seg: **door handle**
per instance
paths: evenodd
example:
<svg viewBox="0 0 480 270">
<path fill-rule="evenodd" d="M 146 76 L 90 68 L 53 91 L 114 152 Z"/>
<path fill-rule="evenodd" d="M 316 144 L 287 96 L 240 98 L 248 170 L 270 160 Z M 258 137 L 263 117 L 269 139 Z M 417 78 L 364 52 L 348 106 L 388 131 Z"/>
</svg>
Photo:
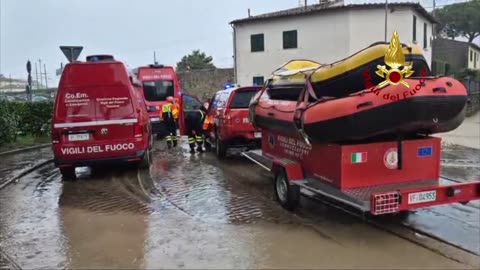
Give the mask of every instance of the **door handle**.
<svg viewBox="0 0 480 270">
<path fill-rule="evenodd" d="M 447 91 L 445 87 L 437 87 L 433 89 L 434 94 L 435 93 L 439 92 L 446 93 Z"/>
</svg>

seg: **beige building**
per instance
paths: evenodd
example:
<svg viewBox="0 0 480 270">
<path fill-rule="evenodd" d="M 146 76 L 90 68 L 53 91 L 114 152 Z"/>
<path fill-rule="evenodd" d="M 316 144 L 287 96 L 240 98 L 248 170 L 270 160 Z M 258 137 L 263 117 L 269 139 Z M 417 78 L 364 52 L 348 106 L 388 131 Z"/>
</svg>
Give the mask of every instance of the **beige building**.
<svg viewBox="0 0 480 270">
<path fill-rule="evenodd" d="M 480 70 L 480 47 L 474 43 L 443 38 L 436 38 L 433 44 L 434 53 L 433 58 L 436 63 L 433 69 L 436 73 L 440 74 L 444 73 L 451 74 L 462 70 L 466 68 Z M 442 65 L 444 65 L 448 63 L 448 70 L 443 71 Z"/>
<path fill-rule="evenodd" d="M 468 62 L 467 67 L 470 69 L 480 69 L 480 47 L 473 43 L 470 43 L 468 47 Z"/>
<path fill-rule="evenodd" d="M 353 54 L 375 42 L 385 40 L 385 4 L 360 4 L 344 5 L 342 0 L 336 0 L 323 4 L 318 4 L 249 17 L 231 22 L 234 32 L 234 62 L 236 83 L 243 85 L 261 84 L 269 77 L 272 71 L 291 59 L 308 59 L 323 63 L 330 63 L 340 60 Z M 412 3 L 388 4 L 387 23 L 387 41 L 389 42 L 394 31 L 398 31 L 401 43 L 420 45 L 424 50 L 424 55 L 430 67 L 432 58 L 432 25 L 436 21 L 421 5 Z"/>
</svg>

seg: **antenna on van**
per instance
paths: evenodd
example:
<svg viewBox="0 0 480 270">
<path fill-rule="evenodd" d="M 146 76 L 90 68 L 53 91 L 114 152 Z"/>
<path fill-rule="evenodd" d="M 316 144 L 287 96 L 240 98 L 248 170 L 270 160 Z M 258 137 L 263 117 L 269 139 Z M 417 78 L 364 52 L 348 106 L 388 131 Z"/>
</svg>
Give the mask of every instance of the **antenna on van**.
<svg viewBox="0 0 480 270">
<path fill-rule="evenodd" d="M 154 50 L 154 64 L 157 65 L 158 63 L 156 59 L 156 53 Z"/>
<path fill-rule="evenodd" d="M 73 62 L 77 60 L 83 48 L 82 46 L 60 46 L 60 48 L 64 55 L 65 55 L 69 62 Z"/>
</svg>

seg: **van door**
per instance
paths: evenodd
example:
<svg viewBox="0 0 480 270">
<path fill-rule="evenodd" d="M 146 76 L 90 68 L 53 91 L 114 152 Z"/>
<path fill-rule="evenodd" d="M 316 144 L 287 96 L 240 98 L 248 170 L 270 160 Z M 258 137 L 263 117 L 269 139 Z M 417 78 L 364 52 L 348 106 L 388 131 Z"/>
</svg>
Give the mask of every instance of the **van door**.
<svg viewBox="0 0 480 270">
<path fill-rule="evenodd" d="M 125 85 L 117 86 L 107 86 L 101 87 L 97 91 L 95 104 L 96 108 L 96 120 L 100 124 L 95 127 L 95 140 L 101 142 L 101 141 L 122 140 L 134 138 L 134 125 L 138 122 L 137 115 L 135 111 L 132 98 L 129 87 Z"/>
<path fill-rule="evenodd" d="M 195 111 L 203 107 L 203 105 L 197 97 L 185 93 L 181 95 L 179 107 L 180 107 L 179 123 L 180 135 L 187 135 L 185 125 L 185 114 Z"/>
</svg>

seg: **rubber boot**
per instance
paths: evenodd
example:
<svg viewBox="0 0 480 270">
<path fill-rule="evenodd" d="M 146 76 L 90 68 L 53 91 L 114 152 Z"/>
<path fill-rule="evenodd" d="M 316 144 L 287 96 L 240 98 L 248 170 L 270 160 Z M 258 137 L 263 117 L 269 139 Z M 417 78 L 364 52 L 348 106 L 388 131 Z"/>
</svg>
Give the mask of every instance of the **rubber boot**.
<svg viewBox="0 0 480 270">
<path fill-rule="evenodd" d="M 204 151 L 202 147 L 202 144 L 200 143 L 198 143 L 197 150 L 199 153 L 203 153 Z"/>
<path fill-rule="evenodd" d="M 190 152 L 191 154 L 195 154 L 195 145 L 194 144 L 190 144 Z"/>
</svg>

